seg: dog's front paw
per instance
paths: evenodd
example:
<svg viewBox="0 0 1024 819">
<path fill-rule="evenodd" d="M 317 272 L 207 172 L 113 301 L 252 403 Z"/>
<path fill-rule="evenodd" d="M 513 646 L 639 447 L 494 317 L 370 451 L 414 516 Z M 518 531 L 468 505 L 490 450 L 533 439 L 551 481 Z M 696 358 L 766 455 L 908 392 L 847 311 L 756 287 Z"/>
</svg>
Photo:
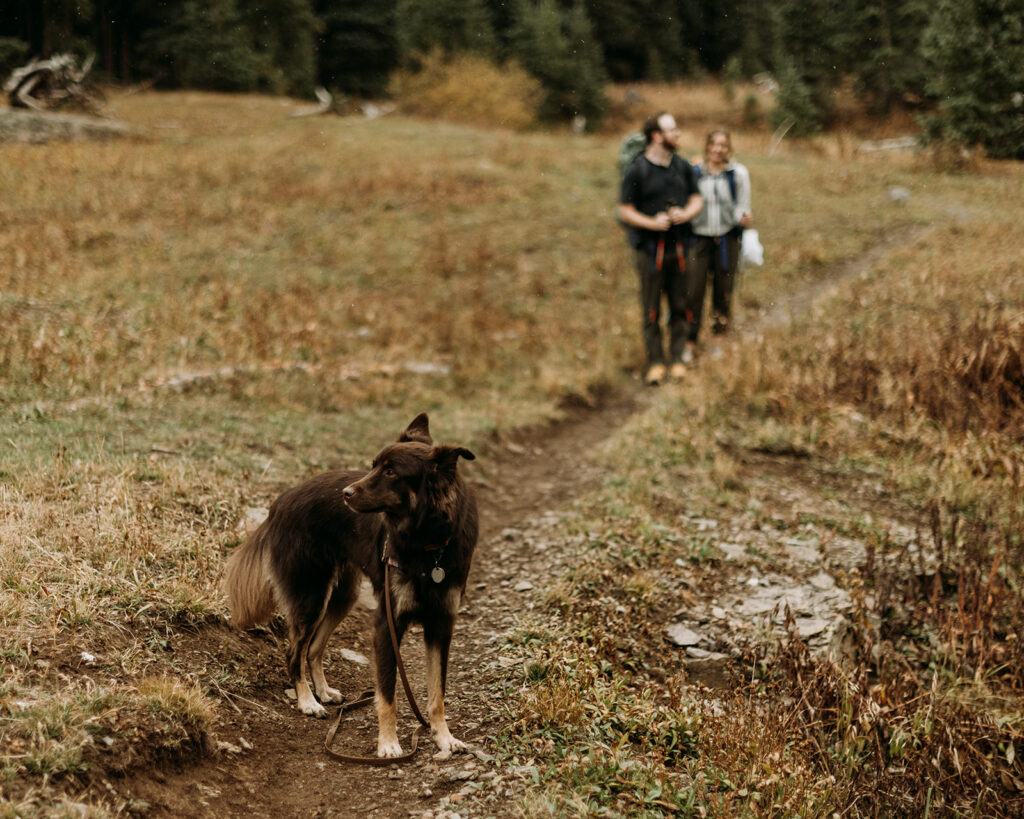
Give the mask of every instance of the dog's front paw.
<svg viewBox="0 0 1024 819">
<path fill-rule="evenodd" d="M 378 743 L 377 756 L 381 758 L 395 758 L 403 755 L 403 751 L 400 744 L 397 739 L 391 740 L 387 740 L 379 738 Z"/>
<path fill-rule="evenodd" d="M 323 706 L 316 702 L 313 706 L 302 708 L 302 712 L 307 715 L 312 716 L 318 719 L 324 719 L 328 717 L 328 711 Z"/>
<path fill-rule="evenodd" d="M 434 731 L 432 737 L 439 750 L 438 753 L 434 755 L 434 759 L 440 761 L 450 758 L 453 753 L 464 752 L 468 750 L 467 745 L 463 741 L 456 739 L 446 728 L 442 731 Z"/>
<path fill-rule="evenodd" d="M 325 687 L 322 692 L 318 691 L 317 695 L 322 702 L 339 703 L 344 702 L 344 696 L 339 690 L 329 687 Z"/>
<path fill-rule="evenodd" d="M 327 711 L 311 694 L 307 697 L 300 697 L 298 701 L 298 707 L 303 714 L 315 717 L 321 719 L 325 718 L 329 715 Z"/>
</svg>

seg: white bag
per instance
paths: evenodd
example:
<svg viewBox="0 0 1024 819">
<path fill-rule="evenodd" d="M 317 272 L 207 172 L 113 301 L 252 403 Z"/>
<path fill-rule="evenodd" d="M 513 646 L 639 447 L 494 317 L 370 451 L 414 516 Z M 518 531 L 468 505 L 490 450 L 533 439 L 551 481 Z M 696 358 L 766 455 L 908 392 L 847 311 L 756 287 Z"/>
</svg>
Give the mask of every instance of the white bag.
<svg viewBox="0 0 1024 819">
<path fill-rule="evenodd" d="M 742 232 L 742 247 L 740 265 L 750 264 L 758 266 L 762 266 L 764 261 L 763 255 L 764 251 L 759 239 L 758 230 L 747 229 Z"/>
</svg>

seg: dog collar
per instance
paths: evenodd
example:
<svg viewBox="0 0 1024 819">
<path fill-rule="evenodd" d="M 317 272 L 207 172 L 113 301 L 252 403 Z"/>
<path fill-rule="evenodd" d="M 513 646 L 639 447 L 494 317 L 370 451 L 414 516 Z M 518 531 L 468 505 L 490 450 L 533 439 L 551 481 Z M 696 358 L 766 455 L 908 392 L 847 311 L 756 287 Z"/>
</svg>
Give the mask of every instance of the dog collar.
<svg viewBox="0 0 1024 819">
<path fill-rule="evenodd" d="M 417 576 L 424 578 L 428 576 L 436 584 L 442 583 L 446 577 L 446 570 L 440 565 L 447 543 L 440 545 L 435 545 L 424 547 L 425 552 L 437 552 L 433 567 L 429 573 L 422 572 Z M 382 561 L 405 574 L 412 575 L 407 569 L 403 567 L 391 553 L 390 544 L 390 535 L 386 535 L 384 547 L 382 551 Z"/>
</svg>

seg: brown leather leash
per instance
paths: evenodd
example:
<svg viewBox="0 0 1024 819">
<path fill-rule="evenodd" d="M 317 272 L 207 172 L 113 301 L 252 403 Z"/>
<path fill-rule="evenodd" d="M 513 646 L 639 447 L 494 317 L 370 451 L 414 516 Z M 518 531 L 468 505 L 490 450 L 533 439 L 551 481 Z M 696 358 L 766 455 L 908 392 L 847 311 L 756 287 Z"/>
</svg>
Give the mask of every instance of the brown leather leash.
<svg viewBox="0 0 1024 819">
<path fill-rule="evenodd" d="M 327 754 L 340 761 L 373 766 L 384 766 L 401 763 L 411 760 L 417 751 L 419 736 L 429 725 L 422 715 L 415 701 L 399 651 L 399 643 L 393 617 L 390 589 L 390 562 L 385 554 L 384 566 L 385 610 L 397 666 L 408 701 L 420 724 L 413 732 L 410 739 L 411 749 L 408 753 L 395 757 L 358 756 L 344 754 L 334 750 L 331 747 L 344 713 L 369 704 L 374 700 L 373 691 L 366 691 L 355 701 L 341 705 L 327 732 L 324 748 Z"/>
</svg>

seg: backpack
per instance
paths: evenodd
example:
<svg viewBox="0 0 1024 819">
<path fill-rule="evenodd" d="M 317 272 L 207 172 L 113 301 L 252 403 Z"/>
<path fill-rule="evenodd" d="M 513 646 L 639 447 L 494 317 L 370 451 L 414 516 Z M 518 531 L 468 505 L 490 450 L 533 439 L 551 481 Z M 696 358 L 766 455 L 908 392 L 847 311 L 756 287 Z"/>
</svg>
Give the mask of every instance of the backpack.
<svg viewBox="0 0 1024 819">
<path fill-rule="evenodd" d="M 642 132 L 633 132 L 624 137 L 620 145 L 618 165 L 619 169 L 619 178 L 620 188 L 626 172 L 639 155 L 640 155 L 646 150 L 646 140 Z"/>
<path fill-rule="evenodd" d="M 619 184 L 616 193 L 617 198 L 620 191 L 627 172 L 632 165 L 644 152 L 646 148 L 646 138 L 642 132 L 633 132 L 624 137 L 620 145 L 618 164 L 618 176 Z M 637 247 L 639 243 L 639 233 L 636 228 L 626 225 L 619 216 L 616 208 L 616 221 L 626 232 L 627 243 L 632 247 Z"/>
</svg>

